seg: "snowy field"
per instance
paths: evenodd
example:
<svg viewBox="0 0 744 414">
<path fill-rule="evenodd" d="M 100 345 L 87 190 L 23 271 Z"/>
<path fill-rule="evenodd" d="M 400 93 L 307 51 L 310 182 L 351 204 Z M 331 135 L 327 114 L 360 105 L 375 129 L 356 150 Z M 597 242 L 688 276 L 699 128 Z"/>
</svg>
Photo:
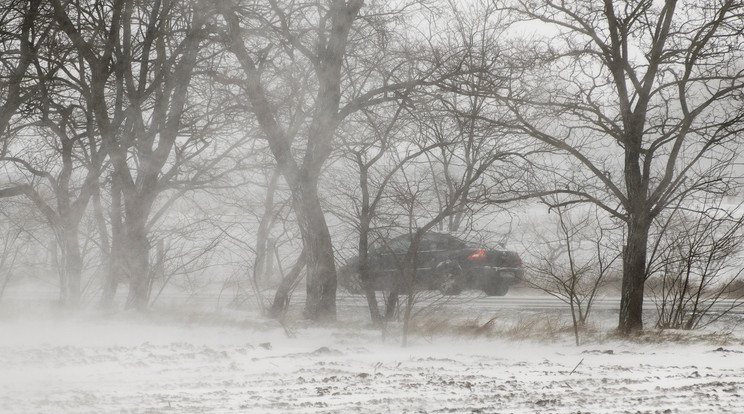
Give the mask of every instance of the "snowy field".
<svg viewBox="0 0 744 414">
<path fill-rule="evenodd" d="M 399 326 L 392 326 L 385 339 L 365 322 L 361 297 L 341 300 L 339 323 L 322 327 L 294 320 L 289 331 L 249 310 L 160 307 L 147 315 L 118 311 L 105 316 L 90 310 L 71 315 L 48 309 L 23 310 L 11 301 L 0 302 L 0 413 L 581 413 L 744 413 L 744 328 L 735 321 L 694 334 L 650 333 L 630 341 L 611 337 L 612 315 L 578 348 L 563 315 L 547 310 L 522 313 L 517 309 L 498 315 L 484 314 L 448 319 L 439 311 L 421 319 L 406 348 L 400 346 Z M 465 299 L 447 313 L 468 315 L 472 308 Z"/>
</svg>

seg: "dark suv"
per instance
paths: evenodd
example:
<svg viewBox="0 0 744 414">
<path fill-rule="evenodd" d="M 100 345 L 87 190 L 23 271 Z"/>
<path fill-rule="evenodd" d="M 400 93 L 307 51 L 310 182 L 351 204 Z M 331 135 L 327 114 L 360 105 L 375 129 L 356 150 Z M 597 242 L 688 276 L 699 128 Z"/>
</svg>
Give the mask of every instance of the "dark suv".
<svg viewBox="0 0 744 414">
<path fill-rule="evenodd" d="M 416 273 L 414 285 L 415 290 L 439 290 L 444 294 L 451 295 L 458 294 L 465 289 L 480 289 L 490 296 L 504 296 L 511 286 L 517 283 L 523 278 L 524 272 L 518 253 L 501 249 L 489 248 L 469 243 L 449 234 L 430 232 L 423 236 L 418 247 Z M 410 245 L 410 237 L 406 234 L 389 240 L 370 250 L 368 260 L 372 287 L 376 290 L 396 290 L 405 293 L 410 282 L 405 281 L 403 269 L 405 255 Z M 339 284 L 352 293 L 362 293 L 359 258 L 353 258 L 344 266 L 339 269 Z"/>
</svg>

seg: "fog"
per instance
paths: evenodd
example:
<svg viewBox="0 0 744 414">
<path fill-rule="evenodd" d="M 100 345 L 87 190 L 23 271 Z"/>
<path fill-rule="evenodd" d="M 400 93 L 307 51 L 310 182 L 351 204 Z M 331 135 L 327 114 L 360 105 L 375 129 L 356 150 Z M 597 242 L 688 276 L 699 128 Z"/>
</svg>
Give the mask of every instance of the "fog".
<svg viewBox="0 0 744 414">
<path fill-rule="evenodd" d="M 394 1 L 301 1 L 201 0 L 88 2 L 0 0 L 0 327 L 0 412 L 201 412 L 741 412 L 744 209 L 741 202 L 741 154 L 744 41 L 740 3 L 650 2 Z"/>
</svg>

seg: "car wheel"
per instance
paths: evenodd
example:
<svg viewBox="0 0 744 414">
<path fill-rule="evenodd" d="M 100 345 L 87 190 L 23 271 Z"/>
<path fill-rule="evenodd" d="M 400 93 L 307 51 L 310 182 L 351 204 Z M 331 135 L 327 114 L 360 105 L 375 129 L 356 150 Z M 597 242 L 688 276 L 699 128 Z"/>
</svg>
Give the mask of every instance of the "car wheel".
<svg viewBox="0 0 744 414">
<path fill-rule="evenodd" d="M 453 269 L 448 269 L 441 275 L 441 282 L 439 287 L 439 291 L 444 295 L 457 295 L 461 293 L 463 289 L 462 284 L 460 280 L 460 272 Z"/>
<path fill-rule="evenodd" d="M 502 296 L 506 295 L 509 289 L 509 285 L 505 283 L 499 282 L 493 282 L 485 287 L 483 289 L 487 296 Z"/>
</svg>

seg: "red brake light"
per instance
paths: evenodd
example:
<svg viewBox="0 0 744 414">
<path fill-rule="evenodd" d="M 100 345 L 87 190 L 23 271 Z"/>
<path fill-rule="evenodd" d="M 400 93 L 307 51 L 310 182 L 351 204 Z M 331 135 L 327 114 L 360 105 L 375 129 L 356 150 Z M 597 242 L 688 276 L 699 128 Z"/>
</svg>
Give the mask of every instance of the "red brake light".
<svg viewBox="0 0 744 414">
<path fill-rule="evenodd" d="M 484 250 L 477 250 L 469 255 L 467 258 L 469 260 L 484 260 L 486 259 L 486 255 Z"/>
</svg>

